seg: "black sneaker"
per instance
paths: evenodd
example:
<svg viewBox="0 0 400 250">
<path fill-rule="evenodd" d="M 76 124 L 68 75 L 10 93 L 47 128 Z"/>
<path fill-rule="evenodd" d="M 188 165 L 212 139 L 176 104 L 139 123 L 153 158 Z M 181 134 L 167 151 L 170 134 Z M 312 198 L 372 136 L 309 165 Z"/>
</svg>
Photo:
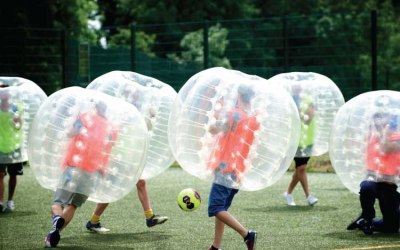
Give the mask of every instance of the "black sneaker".
<svg viewBox="0 0 400 250">
<path fill-rule="evenodd" d="M 147 227 L 152 227 L 156 225 L 161 224 L 167 221 L 169 218 L 165 216 L 153 215 L 150 219 L 146 219 L 146 223 Z"/>
<path fill-rule="evenodd" d="M 372 220 L 365 220 L 365 222 L 363 226 L 362 225 L 362 230 L 364 233 L 364 234 L 368 235 L 372 235 L 374 230 L 374 229 L 373 225 Z"/>
<path fill-rule="evenodd" d="M 364 225 L 366 222 L 366 221 L 363 217 L 359 216 L 359 217 L 347 226 L 347 230 L 349 230 L 362 229 Z"/>
<path fill-rule="evenodd" d="M 256 245 L 257 232 L 255 231 L 249 230 L 248 234 L 245 238 L 245 240 L 244 240 L 246 245 L 247 245 L 248 250 L 254 250 Z"/>
<path fill-rule="evenodd" d="M 3 205 L 0 205 L 0 213 L 3 213 L 4 212 L 4 208 Z"/>
<path fill-rule="evenodd" d="M 63 226 L 65 222 L 64 218 L 60 217 L 58 219 L 53 222 L 53 227 L 51 231 L 50 231 L 45 239 L 45 247 L 50 247 L 48 248 L 55 247 L 56 247 L 60 240 L 60 231 Z"/>
</svg>

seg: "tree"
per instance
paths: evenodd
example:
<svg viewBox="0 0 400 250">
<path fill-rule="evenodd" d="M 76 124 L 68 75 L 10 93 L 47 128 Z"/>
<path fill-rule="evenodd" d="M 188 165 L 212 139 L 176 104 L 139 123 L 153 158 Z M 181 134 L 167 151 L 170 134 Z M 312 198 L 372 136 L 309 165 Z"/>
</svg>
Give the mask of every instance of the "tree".
<svg viewBox="0 0 400 250">
<path fill-rule="evenodd" d="M 181 53 L 174 53 L 168 54 L 168 58 L 172 59 L 177 62 L 181 64 L 190 63 L 194 63 L 198 65 L 202 66 L 204 61 L 204 49 L 203 38 L 204 28 L 196 31 L 188 33 L 184 36 L 180 43 L 183 50 Z M 232 68 L 228 59 L 225 55 L 226 46 L 230 43 L 227 39 L 228 34 L 228 30 L 226 28 L 222 28 L 220 24 L 216 24 L 208 29 L 209 55 L 209 66 L 219 66 L 228 68 Z"/>
</svg>

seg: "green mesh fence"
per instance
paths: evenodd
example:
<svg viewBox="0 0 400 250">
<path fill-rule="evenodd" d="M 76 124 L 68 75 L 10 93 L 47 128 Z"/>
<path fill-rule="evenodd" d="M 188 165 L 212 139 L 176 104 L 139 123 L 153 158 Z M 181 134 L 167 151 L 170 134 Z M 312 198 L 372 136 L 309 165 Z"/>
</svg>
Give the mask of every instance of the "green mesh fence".
<svg viewBox="0 0 400 250">
<path fill-rule="evenodd" d="M 156 78 L 171 85 L 178 91 L 191 76 L 206 68 L 220 66 L 234 69 L 268 78 L 280 73 L 298 71 L 315 72 L 328 76 L 338 85 L 347 100 L 356 95 L 374 89 L 388 89 L 399 90 L 400 74 L 392 74 L 388 80 L 385 67 L 378 63 L 378 80 L 375 88 L 372 84 L 371 76 L 372 72 L 371 35 L 371 19 L 370 12 L 364 13 L 343 13 L 327 15 L 291 16 L 244 20 L 230 20 L 144 25 L 137 25 L 129 27 L 113 27 L 116 31 L 124 29 L 131 30 L 131 38 L 121 40 L 123 44 L 110 44 L 105 48 L 66 38 L 63 30 L 19 29 L 2 29 L 4 35 L 0 43 L 0 75 L 5 76 L 13 75 L 28 78 L 39 84 L 49 94 L 63 87 L 78 85 L 84 87 L 96 77 L 113 70 L 133 71 Z M 386 33 L 378 33 L 378 41 L 387 41 Z M 378 46 L 378 57 L 385 54 L 385 49 Z M 143 36 L 149 38 L 143 47 Z"/>
</svg>

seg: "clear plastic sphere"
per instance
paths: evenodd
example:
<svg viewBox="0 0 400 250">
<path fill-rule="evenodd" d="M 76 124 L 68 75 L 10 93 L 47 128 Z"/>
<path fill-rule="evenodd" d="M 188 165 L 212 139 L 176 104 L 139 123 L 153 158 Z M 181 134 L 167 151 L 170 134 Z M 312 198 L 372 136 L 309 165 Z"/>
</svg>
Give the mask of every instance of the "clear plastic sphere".
<svg viewBox="0 0 400 250">
<path fill-rule="evenodd" d="M 28 141 L 29 145 L 28 153 L 31 168 L 40 185 L 51 190 L 58 188 L 71 192 L 79 193 L 89 196 L 89 200 L 106 203 L 115 201 L 123 197 L 133 189 L 143 170 L 148 145 L 147 128 L 144 120 L 135 107 L 121 100 L 99 92 L 78 87 L 69 87 L 56 92 L 50 96 L 41 106 L 34 119 Z"/>
<path fill-rule="evenodd" d="M 250 191 L 260 190 L 275 183 L 288 169 L 297 148 L 300 129 L 299 120 L 296 107 L 290 95 L 282 87 L 269 85 L 266 80 L 256 76 L 251 76 L 238 71 L 221 68 L 213 68 L 203 71 L 191 77 L 179 92 L 169 120 L 169 133 L 170 145 L 176 159 L 183 169 L 192 175 L 204 180 L 211 180 L 223 186 Z"/>
<path fill-rule="evenodd" d="M 143 116 L 146 121 L 149 132 L 149 146 L 145 166 L 141 179 L 148 179 L 158 175 L 165 171 L 175 160 L 168 144 L 168 120 L 172 106 L 177 95 L 176 91 L 170 86 L 156 79 L 136 73 L 127 71 L 112 71 L 101 76 L 92 81 L 86 88 L 96 90 L 118 98 L 134 105 Z"/>
<path fill-rule="evenodd" d="M 355 193 L 359 192 L 361 182 L 366 179 L 376 181 L 387 181 L 395 183 L 399 186 L 400 160 L 400 150 L 399 146 L 400 138 L 400 92 L 394 91 L 383 90 L 381 91 L 372 91 L 356 96 L 344 104 L 339 110 L 335 118 L 331 135 L 329 153 L 332 164 L 338 176 L 345 186 L 351 191 Z"/>
<path fill-rule="evenodd" d="M 18 77 L 0 77 L 0 159 L 0 163 L 14 163 L 28 161 L 27 148 L 27 141 L 28 135 L 32 121 L 39 107 L 45 100 L 48 97 L 40 87 L 30 80 Z"/>
<path fill-rule="evenodd" d="M 329 142 L 330 134 L 334 118 L 337 111 L 344 103 L 344 98 L 340 90 L 332 80 L 325 76 L 317 73 L 309 72 L 290 72 L 276 75 L 268 80 L 270 83 L 283 86 L 292 96 L 298 108 L 300 118 L 301 132 L 299 146 L 295 157 L 302 157 L 319 156 L 329 151 Z"/>
</svg>

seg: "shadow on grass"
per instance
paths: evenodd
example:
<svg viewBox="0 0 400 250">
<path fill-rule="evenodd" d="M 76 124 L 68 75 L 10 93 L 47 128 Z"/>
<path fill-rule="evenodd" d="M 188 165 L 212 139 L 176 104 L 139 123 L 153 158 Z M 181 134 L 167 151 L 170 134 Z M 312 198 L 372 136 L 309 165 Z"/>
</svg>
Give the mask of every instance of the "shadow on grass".
<svg viewBox="0 0 400 250">
<path fill-rule="evenodd" d="M 139 233 L 107 233 L 103 234 L 89 233 L 82 234 L 79 236 L 70 237 L 66 237 L 62 238 L 62 249 L 98 249 L 99 247 L 102 249 L 127 249 L 127 246 L 131 245 L 132 247 L 136 244 L 147 242 L 158 244 L 154 242 L 167 241 L 173 236 L 164 232 L 141 232 Z"/>
<path fill-rule="evenodd" d="M 308 212 L 306 211 L 319 212 L 324 212 L 329 211 L 338 210 L 338 207 L 328 206 L 323 206 L 319 205 L 315 206 L 310 206 L 307 205 L 303 206 L 267 206 L 260 208 L 246 208 L 242 209 L 251 212 L 258 212 L 262 213 L 266 212 L 270 213 L 272 212 L 281 213 L 285 213 L 285 212 L 289 213 Z"/>
<path fill-rule="evenodd" d="M 3 218 L 11 218 L 20 217 L 36 215 L 38 213 L 31 211 L 15 211 L 11 212 L 5 211 L 7 212 L 0 213 L 0 219 Z"/>
</svg>

